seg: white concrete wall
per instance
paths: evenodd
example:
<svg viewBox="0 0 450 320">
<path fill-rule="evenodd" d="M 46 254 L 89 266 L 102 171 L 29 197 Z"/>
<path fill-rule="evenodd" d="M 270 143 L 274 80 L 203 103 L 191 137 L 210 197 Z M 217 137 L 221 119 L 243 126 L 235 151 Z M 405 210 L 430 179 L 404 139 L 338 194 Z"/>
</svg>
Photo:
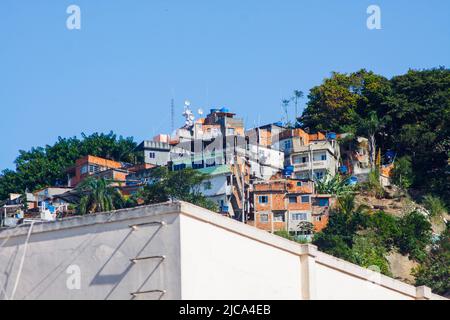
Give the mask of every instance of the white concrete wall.
<svg viewBox="0 0 450 320">
<path fill-rule="evenodd" d="M 203 194 L 207 197 L 215 196 L 220 195 L 230 194 L 230 188 L 227 188 L 227 175 L 221 174 L 222 175 L 218 175 L 212 176 L 205 181 L 210 183 L 210 189 L 205 188 L 205 187 L 206 186 L 202 185 L 200 190 L 202 194 Z"/>
<path fill-rule="evenodd" d="M 276 247 L 272 247 L 260 242 L 251 240 L 237 233 L 223 229 L 219 229 L 212 224 L 208 224 L 191 217 L 182 215 L 181 220 L 181 235 L 182 299 L 299 299 L 301 292 L 301 282 L 300 273 L 301 267 L 300 258 Z"/>
<path fill-rule="evenodd" d="M 424 286 L 418 288 L 368 270 L 317 251 L 315 246 L 298 244 L 184 202 L 141 207 L 108 213 L 71 218 L 55 222 L 36 224 L 33 228 L 29 243 L 25 245 L 29 226 L 0 231 L 0 298 L 7 299 L 14 295 L 13 299 L 132 299 L 131 293 L 137 291 L 164 290 L 165 294 L 153 292 L 139 295 L 140 299 L 340 299 L 441 299 Z M 66 285 L 71 276 L 66 271 L 75 265 L 80 269 L 81 288 L 72 290 Z M 129 259 L 163 255 L 165 259 L 151 259 L 139 261 L 134 264 Z M 142 225 L 134 229 L 130 226 L 152 222 L 158 223 Z"/>
<path fill-rule="evenodd" d="M 57 222 L 35 225 L 28 244 L 22 271 L 19 278 L 18 277 L 26 236 L 29 226 L 0 232 L 0 244 L 6 241 L 0 251 L 0 299 L 11 299 L 17 279 L 17 288 L 13 299 L 132 299 L 131 292 L 159 289 L 168 290 L 162 299 L 180 299 L 179 230 L 179 216 L 169 207 L 148 207 L 98 215 L 94 215 Z M 66 285 L 71 275 L 67 273 L 70 268 L 80 268 L 81 289 L 72 289 Z M 154 255 L 166 255 L 166 260 L 156 259 L 144 260 L 133 264 L 129 259 Z M 164 220 L 168 225 L 144 225 L 135 230 L 129 227 L 132 224 Z M 159 299 L 161 294 L 156 292 L 138 296 L 137 298 L 152 299 Z M 159 215 L 163 208 L 165 215 Z"/>
</svg>

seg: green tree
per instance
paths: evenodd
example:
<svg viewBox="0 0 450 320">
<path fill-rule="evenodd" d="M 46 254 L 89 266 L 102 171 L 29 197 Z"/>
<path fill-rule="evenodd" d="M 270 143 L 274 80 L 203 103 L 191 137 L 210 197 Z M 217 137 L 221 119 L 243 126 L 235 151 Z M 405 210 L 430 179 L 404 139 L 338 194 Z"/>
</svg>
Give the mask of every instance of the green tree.
<svg viewBox="0 0 450 320">
<path fill-rule="evenodd" d="M 124 202 L 120 193 L 115 187 L 111 186 L 110 181 L 100 178 L 89 177 L 84 180 L 78 185 L 76 189 L 80 197 L 80 199 L 77 205 L 77 213 L 82 215 L 84 214 L 102 212 L 123 208 Z"/>
<path fill-rule="evenodd" d="M 349 183 L 349 177 L 342 177 L 341 175 L 337 174 L 333 176 L 327 172 L 326 176 L 322 179 L 315 178 L 316 192 L 319 194 L 328 194 L 340 196 L 345 194 L 352 193 L 353 187 Z"/>
<path fill-rule="evenodd" d="M 307 127 L 313 130 L 341 132 L 350 132 L 355 133 L 360 126 L 361 119 L 367 119 L 371 111 L 375 111 L 379 117 L 386 108 L 385 98 L 390 94 L 390 84 L 387 79 L 372 72 L 363 69 L 359 71 L 349 74 L 333 72 L 330 78 L 325 79 L 322 84 L 311 89 L 308 98 L 309 100 L 306 108 L 300 119 L 303 127 Z"/>
<path fill-rule="evenodd" d="M 441 217 L 445 215 L 448 212 L 445 203 L 438 197 L 429 194 L 423 197 L 422 203 L 427 210 L 429 211 L 430 215 L 432 218 L 437 217 Z"/>
<path fill-rule="evenodd" d="M 201 191 L 202 187 L 206 187 L 208 176 L 190 168 L 177 171 L 170 171 L 165 167 L 159 167 L 152 171 L 152 178 L 153 182 L 149 185 L 145 187 L 141 195 L 146 204 L 159 203 L 171 200 L 179 200 L 186 201 L 213 211 L 218 211 L 218 208 L 216 204 L 205 197 Z"/>
<path fill-rule="evenodd" d="M 364 235 L 356 235 L 353 240 L 353 244 L 351 254 L 353 262 L 361 266 L 366 268 L 370 267 L 375 266 L 379 268 L 380 272 L 386 275 L 391 275 L 389 267 L 389 263 L 386 257 L 387 255 L 387 250 L 379 240 L 376 234 L 371 233 Z"/>
<path fill-rule="evenodd" d="M 298 102 L 302 97 L 303 99 L 304 93 L 302 91 L 298 90 L 294 90 L 293 95 L 294 96 L 290 99 L 294 102 L 295 112 L 295 119 L 297 119 L 298 115 Z"/>
<path fill-rule="evenodd" d="M 411 157 L 412 172 L 416 173 L 410 183 L 412 188 L 420 189 L 427 193 L 432 193 L 440 196 L 450 204 L 450 175 L 447 174 L 448 170 L 447 162 L 450 149 L 450 70 L 445 67 L 426 70 L 410 70 L 404 75 L 393 77 L 391 81 L 393 94 L 388 100 L 388 106 L 385 117 L 385 134 L 388 147 L 396 150 L 399 155 Z"/>
<path fill-rule="evenodd" d="M 412 184 L 414 180 L 414 173 L 412 167 L 411 157 L 409 156 L 399 157 L 395 162 L 394 167 L 392 173 L 392 183 L 405 190 L 407 190 Z"/>
<path fill-rule="evenodd" d="M 368 137 L 369 143 L 369 157 L 371 168 L 375 168 L 375 162 L 377 146 L 376 141 L 376 134 L 381 130 L 382 124 L 377 115 L 376 111 L 370 111 L 367 118 L 362 118 L 358 126 L 357 131 L 362 136 Z"/>
<path fill-rule="evenodd" d="M 400 253 L 405 254 L 403 255 L 409 254 L 410 258 L 421 262 L 427 255 L 426 249 L 428 245 L 430 245 L 432 241 L 432 233 L 431 224 L 423 214 L 414 211 L 407 214 L 399 220 L 399 235 L 396 241 L 396 245 L 399 249 Z"/>
<path fill-rule="evenodd" d="M 289 112 L 288 108 L 290 104 L 291 100 L 287 99 L 283 99 L 282 102 L 282 107 L 284 115 L 285 124 L 288 128 L 292 126 L 292 125 L 289 120 Z"/>
<path fill-rule="evenodd" d="M 415 277 L 417 286 L 425 285 L 431 288 L 436 293 L 450 298 L 450 230 L 447 225 L 446 231 L 440 236 L 439 242 L 432 248 L 430 253 L 419 267 L 414 270 L 413 274 Z"/>
<path fill-rule="evenodd" d="M 67 179 L 65 170 L 74 164 L 75 160 L 86 155 L 92 155 L 107 158 L 113 160 L 127 162 L 132 162 L 136 157 L 135 149 L 137 145 L 133 142 L 133 138 L 125 138 L 118 136 L 111 131 L 109 134 L 97 133 L 90 135 L 82 134 L 81 140 L 75 137 L 67 138 L 63 138 L 59 137 L 56 143 L 42 147 L 33 148 L 29 151 L 19 150 L 19 156 L 15 159 L 16 168 L 14 171 L 10 170 L 4 170 L 0 176 L 0 199 L 6 199 L 10 193 L 21 193 L 26 189 L 31 191 L 50 186 L 65 185 Z"/>
</svg>

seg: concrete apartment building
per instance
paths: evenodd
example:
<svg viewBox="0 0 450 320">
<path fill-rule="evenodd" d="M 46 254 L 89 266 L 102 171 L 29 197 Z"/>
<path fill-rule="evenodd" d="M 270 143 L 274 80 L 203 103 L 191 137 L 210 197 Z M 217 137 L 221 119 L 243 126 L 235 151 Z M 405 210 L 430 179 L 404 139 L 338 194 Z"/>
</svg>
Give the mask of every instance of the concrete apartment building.
<svg viewBox="0 0 450 320">
<path fill-rule="evenodd" d="M 169 141 L 165 142 L 160 141 L 161 135 L 156 137 L 152 140 L 145 140 L 138 146 L 136 150 L 142 152 L 144 157 L 144 163 L 159 166 L 165 166 L 170 160 L 170 155 L 171 147 Z"/>
<path fill-rule="evenodd" d="M 292 300 L 315 299 L 367 299 L 412 300 L 444 299 L 434 294 L 426 287 L 415 287 L 322 253 L 314 246 L 295 243 L 187 203 L 175 202 L 71 218 L 49 223 L 38 223 L 0 231 L 0 299 L 43 299 L 47 300 L 68 299 L 145 299 L 149 300 L 168 299 L 263 299 L 285 299 Z"/>
<path fill-rule="evenodd" d="M 108 170 L 111 170 L 109 177 L 116 180 L 125 181 L 127 176 L 120 170 L 123 166 L 123 164 L 119 162 L 106 159 L 90 155 L 89 155 L 79 159 L 75 161 L 75 165 L 67 170 L 68 182 L 68 187 L 75 187 L 83 180 L 87 177 L 95 175 Z"/>
<path fill-rule="evenodd" d="M 257 228 L 272 232 L 281 230 L 294 231 L 301 221 L 309 221 L 311 213 L 311 195 L 313 192 L 313 187 L 312 182 L 305 182 L 293 180 L 281 179 L 275 179 L 270 181 L 258 182 L 253 185 L 254 220 L 254 224 Z"/>
<path fill-rule="evenodd" d="M 322 133 L 310 134 L 299 128 L 297 129 L 291 129 L 281 132 L 277 148 L 285 153 L 285 164 L 294 167 L 293 175 L 298 179 L 321 179 L 326 176 L 327 172 L 333 176 L 338 172 L 340 156 L 340 150 L 339 145 L 336 139 L 336 134 L 331 133 L 326 135 Z"/>
<path fill-rule="evenodd" d="M 284 130 L 280 125 L 274 124 L 270 124 L 251 129 L 245 132 L 247 140 L 247 150 L 251 174 L 257 179 L 267 180 L 284 169 L 284 153 L 272 147 L 278 140 L 279 135 L 282 130 Z"/>
</svg>

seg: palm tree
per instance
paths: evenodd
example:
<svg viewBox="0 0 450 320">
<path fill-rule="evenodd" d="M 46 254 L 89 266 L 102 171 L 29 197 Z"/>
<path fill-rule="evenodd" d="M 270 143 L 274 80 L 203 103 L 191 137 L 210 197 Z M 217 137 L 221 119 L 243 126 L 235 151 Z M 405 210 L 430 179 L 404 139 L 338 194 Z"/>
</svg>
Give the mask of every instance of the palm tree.
<svg viewBox="0 0 450 320">
<path fill-rule="evenodd" d="M 375 111 L 370 111 L 368 119 L 362 119 L 361 124 L 362 135 L 363 134 L 367 135 L 369 142 L 369 155 L 371 168 L 375 168 L 376 152 L 376 141 L 375 136 L 381 128 L 382 124 Z"/>
<path fill-rule="evenodd" d="M 339 196 L 353 192 L 353 187 L 350 185 L 348 183 L 349 178 L 344 178 L 337 174 L 335 176 L 331 176 L 327 171 L 326 177 L 322 179 L 315 178 L 316 190 L 317 194 L 330 194 Z"/>
<path fill-rule="evenodd" d="M 297 119 L 298 115 L 298 100 L 302 98 L 304 95 L 304 93 L 302 91 L 298 90 L 294 90 L 293 94 L 294 94 L 292 98 L 291 98 L 295 105 L 295 119 Z"/>
<path fill-rule="evenodd" d="M 359 205 L 356 207 L 355 199 L 355 195 L 353 194 L 346 194 L 339 197 L 338 198 L 339 211 L 340 213 L 345 215 L 348 219 L 355 213 L 364 213 L 369 211 L 371 209 L 366 205 Z"/>
<path fill-rule="evenodd" d="M 80 198 L 77 209 L 79 214 L 84 214 L 100 212 L 110 211 L 120 207 L 123 200 L 121 195 L 116 188 L 112 187 L 109 180 L 102 178 L 95 178 L 91 177 L 84 180 L 77 188 Z"/>
<path fill-rule="evenodd" d="M 282 102 L 282 106 L 284 114 L 285 112 L 285 118 L 286 124 L 289 128 L 290 125 L 288 112 L 288 108 L 291 101 L 287 99 L 283 99 Z"/>
</svg>

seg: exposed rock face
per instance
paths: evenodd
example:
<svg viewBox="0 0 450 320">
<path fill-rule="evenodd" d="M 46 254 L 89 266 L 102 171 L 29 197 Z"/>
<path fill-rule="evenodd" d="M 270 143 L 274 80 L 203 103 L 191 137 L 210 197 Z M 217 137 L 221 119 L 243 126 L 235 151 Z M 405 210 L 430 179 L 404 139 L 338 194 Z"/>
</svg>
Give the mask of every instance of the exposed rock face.
<svg viewBox="0 0 450 320">
<path fill-rule="evenodd" d="M 414 284 L 415 280 L 411 273 L 412 269 L 418 266 L 418 263 L 411 260 L 406 256 L 402 255 L 397 252 L 391 252 L 387 257 L 393 277 L 399 280 L 412 284 Z"/>
</svg>

